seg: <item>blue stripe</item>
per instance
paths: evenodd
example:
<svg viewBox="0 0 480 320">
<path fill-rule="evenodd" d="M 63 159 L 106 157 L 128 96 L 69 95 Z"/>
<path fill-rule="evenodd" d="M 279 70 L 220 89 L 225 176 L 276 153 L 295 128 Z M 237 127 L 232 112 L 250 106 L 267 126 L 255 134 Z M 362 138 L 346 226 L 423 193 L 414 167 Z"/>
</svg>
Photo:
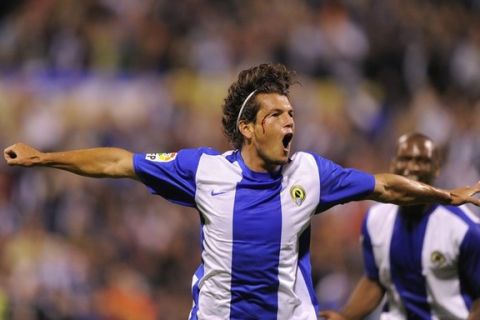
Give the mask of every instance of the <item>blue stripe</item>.
<svg viewBox="0 0 480 320">
<path fill-rule="evenodd" d="M 363 221 L 361 230 L 362 234 L 363 259 L 364 260 L 365 270 L 366 275 L 369 279 L 377 281 L 379 280 L 379 272 L 378 267 L 376 264 L 370 235 L 368 231 L 368 227 L 367 227 L 370 210 L 366 215 Z"/>
<path fill-rule="evenodd" d="M 237 186 L 233 216 L 233 238 L 231 292 L 230 319 L 277 319 L 278 299 L 278 289 L 279 285 L 278 272 L 282 224 L 282 217 L 280 193 L 281 189 L 281 177 L 274 179 L 265 177 L 262 181 L 244 178 Z"/>
<path fill-rule="evenodd" d="M 431 313 L 427 298 L 426 280 L 422 273 L 422 250 L 426 229 L 432 208 L 423 214 L 418 220 L 406 219 L 408 213 L 402 214 L 401 207 L 397 214 L 395 222 L 391 241 L 390 254 L 391 276 L 394 284 L 400 296 L 406 311 L 407 320 L 420 319 L 431 319 Z"/>
<path fill-rule="evenodd" d="M 375 179 L 373 175 L 365 173 L 355 169 L 348 168 L 344 168 L 339 165 L 316 154 L 310 153 L 315 159 L 318 169 L 320 181 L 320 195 L 319 204 L 316 210 L 316 214 L 322 212 L 338 204 L 342 204 L 350 201 L 362 199 L 369 194 L 373 192 L 375 185 Z"/>
<path fill-rule="evenodd" d="M 311 302 L 317 314 L 319 311 L 319 304 L 315 292 L 311 275 L 312 275 L 310 260 L 310 250 L 309 252 L 310 244 L 310 237 L 311 229 L 309 226 L 301 235 L 299 238 L 299 267 L 305 281 L 309 294 Z"/>
<path fill-rule="evenodd" d="M 197 269 L 195 273 L 196 278 L 197 276 L 197 280 L 192 286 L 192 292 L 193 304 L 191 312 L 191 316 L 188 320 L 197 320 L 197 314 L 199 310 L 199 298 L 200 292 L 199 283 L 202 278 L 203 278 L 204 274 L 204 267 L 203 260 L 202 258 L 202 262 Z M 200 214 L 201 223 L 200 230 L 200 243 L 202 254 L 204 250 L 203 242 L 204 244 L 204 231 L 203 233 L 204 220 L 203 216 Z"/>
<path fill-rule="evenodd" d="M 195 283 L 192 287 L 192 295 L 194 303 L 193 308 L 192 306 L 191 316 L 188 320 L 197 320 L 197 313 L 199 309 L 199 294 L 200 290 L 198 285 L 201 279 L 203 278 L 204 274 L 204 266 L 202 263 L 197 269 L 195 273 L 196 278 L 197 276 L 197 280 Z"/>
<path fill-rule="evenodd" d="M 172 202 L 181 205 L 195 207 L 196 205 L 195 199 L 196 187 L 195 178 L 200 159 L 203 154 L 212 155 L 218 155 L 219 152 L 210 148 L 197 148 L 195 149 L 186 149 L 180 150 L 172 161 L 154 161 L 148 160 L 145 154 L 135 154 L 133 158 L 134 169 L 136 174 L 147 187 L 151 193 L 159 195 Z"/>
</svg>

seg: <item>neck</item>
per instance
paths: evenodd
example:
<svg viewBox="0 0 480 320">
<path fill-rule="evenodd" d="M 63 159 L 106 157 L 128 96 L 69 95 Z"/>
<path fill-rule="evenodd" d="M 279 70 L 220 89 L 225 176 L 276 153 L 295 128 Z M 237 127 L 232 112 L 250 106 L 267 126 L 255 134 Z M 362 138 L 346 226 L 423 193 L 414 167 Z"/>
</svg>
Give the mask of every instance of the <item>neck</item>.
<svg viewBox="0 0 480 320">
<path fill-rule="evenodd" d="M 414 220 L 420 219 L 427 210 L 429 206 L 428 205 L 420 204 L 422 205 L 405 206 L 401 207 L 401 212 L 407 219 Z"/>
<path fill-rule="evenodd" d="M 245 145 L 241 150 L 241 155 L 246 166 L 251 170 L 255 172 L 276 173 L 280 169 L 281 165 L 270 162 L 266 160 L 254 150 Z"/>
</svg>

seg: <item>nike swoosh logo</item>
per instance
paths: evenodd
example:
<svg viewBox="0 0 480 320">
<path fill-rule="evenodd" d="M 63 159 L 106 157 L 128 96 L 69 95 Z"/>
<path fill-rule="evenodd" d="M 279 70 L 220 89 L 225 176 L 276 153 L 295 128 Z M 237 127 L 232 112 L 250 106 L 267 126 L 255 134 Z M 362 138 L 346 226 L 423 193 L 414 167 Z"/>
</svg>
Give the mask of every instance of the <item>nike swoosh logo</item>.
<svg viewBox="0 0 480 320">
<path fill-rule="evenodd" d="M 226 191 L 224 191 L 216 192 L 212 190 L 211 192 L 211 196 L 215 196 L 220 195 L 226 193 Z"/>
</svg>

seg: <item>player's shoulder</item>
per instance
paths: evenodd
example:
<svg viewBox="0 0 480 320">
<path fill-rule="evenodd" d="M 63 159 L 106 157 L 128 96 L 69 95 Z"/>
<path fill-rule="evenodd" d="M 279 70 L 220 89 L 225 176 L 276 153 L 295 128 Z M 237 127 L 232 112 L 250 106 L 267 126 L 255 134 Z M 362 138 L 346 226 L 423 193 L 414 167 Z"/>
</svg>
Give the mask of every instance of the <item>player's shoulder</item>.
<svg viewBox="0 0 480 320">
<path fill-rule="evenodd" d="M 396 205 L 388 203 L 379 203 L 371 206 L 364 217 L 362 230 L 368 234 L 372 237 L 372 242 L 375 239 L 380 239 L 386 235 L 391 231 L 397 216 L 399 207 Z"/>
<path fill-rule="evenodd" d="M 365 214 L 365 219 L 371 222 L 380 222 L 384 221 L 387 216 L 393 216 L 397 214 L 399 206 L 394 204 L 388 203 L 376 203 L 369 208 L 366 215 Z"/>
<path fill-rule="evenodd" d="M 211 147 L 207 147 L 201 146 L 203 147 L 188 148 L 179 150 L 178 153 L 186 154 L 191 155 L 198 155 L 200 156 L 204 154 L 209 155 L 221 155 L 221 152 Z"/>
<path fill-rule="evenodd" d="M 175 160 L 190 159 L 200 158 L 203 154 L 214 155 L 218 155 L 221 153 L 213 148 L 207 147 L 199 147 L 195 148 L 186 148 L 171 152 L 163 152 L 147 153 L 143 154 L 138 152 L 137 157 L 141 158 L 145 158 L 147 160 L 154 162 L 170 162 Z"/>
<path fill-rule="evenodd" d="M 480 218 L 473 212 L 469 209 L 467 205 L 458 206 L 446 205 L 440 205 L 435 208 L 434 214 L 446 216 L 453 220 L 461 221 L 471 227 L 480 227 Z"/>
<path fill-rule="evenodd" d="M 331 161 L 326 158 L 316 153 L 308 151 L 297 151 L 289 158 L 292 160 L 297 159 L 298 162 L 298 160 L 309 159 L 315 159 L 318 161 Z"/>
<path fill-rule="evenodd" d="M 209 147 L 196 147 L 192 148 L 187 148 L 181 149 L 176 152 L 169 153 L 178 160 L 176 161 L 183 162 L 188 162 L 186 163 L 193 162 L 198 162 L 201 157 L 205 155 L 220 155 L 221 153 L 213 148 Z"/>
<path fill-rule="evenodd" d="M 184 170 L 191 170 L 196 171 L 198 165 L 201 160 L 205 155 L 210 156 L 217 156 L 222 154 L 218 151 L 209 147 L 196 147 L 194 148 L 187 148 L 181 149 L 175 152 L 154 154 L 157 158 L 152 160 L 151 158 L 148 160 L 159 162 L 169 162 L 178 168 Z"/>
<path fill-rule="evenodd" d="M 332 161 L 315 153 L 306 151 L 298 151 L 291 155 L 289 165 L 297 165 L 299 164 L 304 165 L 309 163 L 318 167 L 320 167 L 326 164 L 330 164 L 333 163 Z"/>
<path fill-rule="evenodd" d="M 480 239 L 480 219 L 465 205 L 460 206 L 440 205 L 435 208 L 429 220 L 429 224 L 433 225 L 432 228 L 452 239 L 456 239 L 458 244 L 460 244 L 466 239 L 474 240 L 477 246 Z"/>
<path fill-rule="evenodd" d="M 284 174 L 290 172 L 296 172 L 296 171 L 308 168 L 314 169 L 318 169 L 318 161 L 315 157 L 315 155 L 308 152 L 298 151 L 290 156 L 289 161 L 283 168 Z"/>
</svg>

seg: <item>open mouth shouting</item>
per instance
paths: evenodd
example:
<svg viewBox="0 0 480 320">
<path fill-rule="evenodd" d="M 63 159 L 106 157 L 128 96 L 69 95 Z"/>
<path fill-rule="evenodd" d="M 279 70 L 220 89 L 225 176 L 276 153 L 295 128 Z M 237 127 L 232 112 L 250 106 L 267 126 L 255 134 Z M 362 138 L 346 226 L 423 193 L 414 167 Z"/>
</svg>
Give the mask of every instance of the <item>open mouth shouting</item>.
<svg viewBox="0 0 480 320">
<path fill-rule="evenodd" d="M 293 138 L 293 133 L 288 133 L 286 134 L 285 134 L 282 140 L 283 148 L 284 146 L 284 151 L 287 152 L 290 150 L 291 142 Z"/>
</svg>

